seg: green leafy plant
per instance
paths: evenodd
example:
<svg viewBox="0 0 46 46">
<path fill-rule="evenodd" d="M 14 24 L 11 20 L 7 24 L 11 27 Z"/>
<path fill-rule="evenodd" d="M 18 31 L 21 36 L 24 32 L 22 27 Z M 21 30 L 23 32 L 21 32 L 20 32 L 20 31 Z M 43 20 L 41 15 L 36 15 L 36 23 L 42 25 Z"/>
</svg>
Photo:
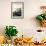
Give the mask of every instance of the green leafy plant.
<svg viewBox="0 0 46 46">
<path fill-rule="evenodd" d="M 46 20 L 46 14 L 43 14 L 36 16 L 36 19 L 40 21 Z"/>
<path fill-rule="evenodd" d="M 16 36 L 18 32 L 15 26 L 6 26 L 6 30 L 5 28 L 6 32 L 5 31 L 6 37 L 7 35 L 9 39 L 10 38 L 13 36 Z"/>
</svg>

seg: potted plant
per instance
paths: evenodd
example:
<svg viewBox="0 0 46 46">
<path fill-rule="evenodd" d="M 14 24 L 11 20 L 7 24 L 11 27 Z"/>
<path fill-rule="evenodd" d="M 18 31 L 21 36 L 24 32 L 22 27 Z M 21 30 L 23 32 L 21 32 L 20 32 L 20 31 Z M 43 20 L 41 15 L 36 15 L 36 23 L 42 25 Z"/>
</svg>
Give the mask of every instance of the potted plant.
<svg viewBox="0 0 46 46">
<path fill-rule="evenodd" d="M 39 20 L 39 21 L 41 25 L 41 26 L 46 27 L 46 14 L 43 14 L 39 15 L 35 18 L 38 20 Z"/>
<path fill-rule="evenodd" d="M 42 14 L 41 14 L 37 16 L 36 17 L 37 21 L 38 19 L 42 27 L 46 27 L 46 6 L 42 6 L 40 7 L 42 11 Z"/>
<path fill-rule="evenodd" d="M 8 40 L 9 43 L 11 41 L 12 36 L 17 36 L 18 31 L 17 30 L 15 26 L 6 26 L 6 29 L 5 29 L 6 31 L 5 31 L 5 35 L 8 37 L 8 39 L 10 39 Z M 10 41 L 9 40 L 10 40 Z"/>
</svg>

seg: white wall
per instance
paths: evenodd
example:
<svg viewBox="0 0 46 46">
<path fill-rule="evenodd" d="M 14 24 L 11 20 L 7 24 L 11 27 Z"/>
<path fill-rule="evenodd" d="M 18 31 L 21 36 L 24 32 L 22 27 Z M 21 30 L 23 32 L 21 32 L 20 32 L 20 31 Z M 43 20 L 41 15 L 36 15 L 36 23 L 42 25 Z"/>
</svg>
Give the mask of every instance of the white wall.
<svg viewBox="0 0 46 46">
<path fill-rule="evenodd" d="M 46 29 L 40 27 L 36 21 L 35 16 L 36 18 L 36 15 L 41 13 L 40 8 L 41 5 L 46 5 L 46 0 L 0 0 L 0 32 L 1 34 L 4 33 L 4 29 L 6 25 L 15 25 L 17 27 L 18 31 L 19 31 L 18 36 L 21 36 L 23 34 L 25 36 L 31 36 L 31 34 L 36 33 L 36 29 L 42 29 L 46 30 Z M 24 2 L 24 19 L 11 19 L 11 2 Z"/>
</svg>

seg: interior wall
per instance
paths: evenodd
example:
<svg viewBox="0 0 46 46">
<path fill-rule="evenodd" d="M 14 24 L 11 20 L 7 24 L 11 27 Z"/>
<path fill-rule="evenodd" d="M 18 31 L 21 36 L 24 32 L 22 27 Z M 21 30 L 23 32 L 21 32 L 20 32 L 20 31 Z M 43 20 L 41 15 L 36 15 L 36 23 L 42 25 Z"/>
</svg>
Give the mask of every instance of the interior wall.
<svg viewBox="0 0 46 46">
<path fill-rule="evenodd" d="M 39 14 L 41 13 L 40 6 L 45 5 L 46 5 L 46 0 L 0 0 L 0 34 L 4 34 L 4 30 L 6 25 L 15 25 L 17 27 L 18 31 L 18 36 L 21 36 L 23 34 L 25 36 L 31 36 L 32 34 L 36 34 L 36 30 L 39 29 L 41 29 L 46 30 L 45 28 L 40 27 L 36 21 L 35 17 Z M 11 2 L 24 2 L 24 19 L 11 19 Z"/>
</svg>

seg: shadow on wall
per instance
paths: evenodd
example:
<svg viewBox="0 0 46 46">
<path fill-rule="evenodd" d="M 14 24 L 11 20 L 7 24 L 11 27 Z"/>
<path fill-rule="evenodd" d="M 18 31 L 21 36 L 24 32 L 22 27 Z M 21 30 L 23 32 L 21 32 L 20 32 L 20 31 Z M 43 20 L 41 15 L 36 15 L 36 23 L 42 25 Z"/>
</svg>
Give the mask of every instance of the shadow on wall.
<svg viewBox="0 0 46 46">
<path fill-rule="evenodd" d="M 4 35 L 4 31 L 5 31 L 3 26 L 0 25 L 0 35 Z"/>
<path fill-rule="evenodd" d="M 36 20 L 36 17 L 31 17 L 30 20 L 32 25 L 39 27 L 40 26 L 39 21 Z"/>
</svg>

